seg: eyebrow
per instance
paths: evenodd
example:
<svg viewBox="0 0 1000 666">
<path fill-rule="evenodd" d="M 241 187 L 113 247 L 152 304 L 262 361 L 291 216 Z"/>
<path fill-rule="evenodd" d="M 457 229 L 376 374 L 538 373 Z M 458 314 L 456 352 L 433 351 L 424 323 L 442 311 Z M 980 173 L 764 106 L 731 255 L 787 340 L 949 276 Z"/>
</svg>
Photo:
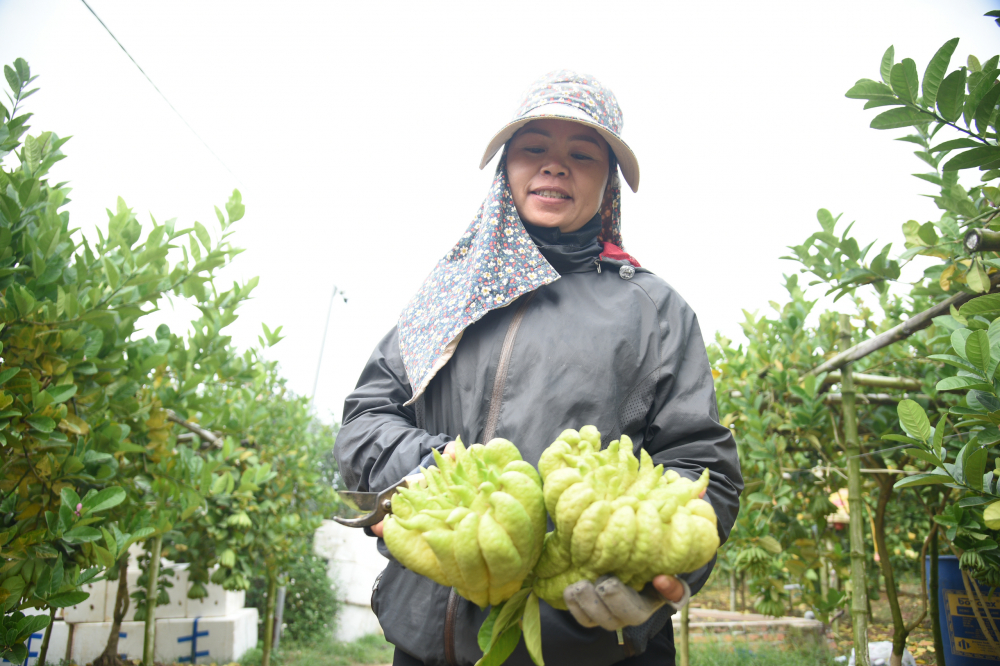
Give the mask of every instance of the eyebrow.
<svg viewBox="0 0 1000 666">
<path fill-rule="evenodd" d="M 539 128 L 529 127 L 520 131 L 519 134 L 530 134 L 528 133 L 537 134 L 551 139 L 551 133 Z M 569 140 L 586 141 L 591 143 L 600 148 L 601 146 L 597 139 L 591 136 L 582 134 L 569 137 Z"/>
</svg>

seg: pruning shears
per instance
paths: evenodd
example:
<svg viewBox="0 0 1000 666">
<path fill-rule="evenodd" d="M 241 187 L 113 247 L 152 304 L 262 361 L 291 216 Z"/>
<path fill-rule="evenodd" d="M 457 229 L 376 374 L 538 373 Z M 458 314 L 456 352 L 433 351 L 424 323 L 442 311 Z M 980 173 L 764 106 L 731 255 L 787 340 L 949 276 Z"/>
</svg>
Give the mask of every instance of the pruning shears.
<svg viewBox="0 0 1000 666">
<path fill-rule="evenodd" d="M 339 496 L 347 506 L 357 512 L 365 514 L 355 518 L 345 518 L 334 515 L 333 520 L 348 527 L 370 527 L 377 524 L 393 512 L 391 498 L 401 488 L 407 488 L 418 484 L 423 481 L 423 474 L 415 474 L 404 478 L 386 489 L 378 492 L 338 491 Z"/>
</svg>

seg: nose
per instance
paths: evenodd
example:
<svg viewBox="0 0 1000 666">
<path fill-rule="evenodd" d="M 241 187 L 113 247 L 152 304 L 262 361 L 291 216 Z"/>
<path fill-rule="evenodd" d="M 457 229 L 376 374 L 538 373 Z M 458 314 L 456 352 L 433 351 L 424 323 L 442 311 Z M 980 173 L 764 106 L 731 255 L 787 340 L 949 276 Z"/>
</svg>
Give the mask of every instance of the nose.
<svg viewBox="0 0 1000 666">
<path fill-rule="evenodd" d="M 567 170 L 564 163 L 556 159 L 552 159 L 542 167 L 542 173 L 551 176 L 567 176 Z"/>
</svg>

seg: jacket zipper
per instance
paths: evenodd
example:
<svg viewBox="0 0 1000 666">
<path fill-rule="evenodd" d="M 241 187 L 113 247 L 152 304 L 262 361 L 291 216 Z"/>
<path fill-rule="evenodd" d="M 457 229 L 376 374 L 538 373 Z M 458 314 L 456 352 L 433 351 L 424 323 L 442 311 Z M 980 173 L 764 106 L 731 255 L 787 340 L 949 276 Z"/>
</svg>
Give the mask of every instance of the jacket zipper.
<svg viewBox="0 0 1000 666">
<path fill-rule="evenodd" d="M 483 445 L 493 439 L 498 423 L 504 390 L 514 343 L 517 333 L 527 307 L 535 293 L 530 291 L 518 308 L 507 329 L 501 351 L 493 387 L 487 419 L 482 438 Z M 459 600 L 456 590 L 452 587 L 448 598 L 444 629 L 444 641 L 445 661 L 448 666 L 457 666 L 455 639 L 455 629 Z"/>
</svg>

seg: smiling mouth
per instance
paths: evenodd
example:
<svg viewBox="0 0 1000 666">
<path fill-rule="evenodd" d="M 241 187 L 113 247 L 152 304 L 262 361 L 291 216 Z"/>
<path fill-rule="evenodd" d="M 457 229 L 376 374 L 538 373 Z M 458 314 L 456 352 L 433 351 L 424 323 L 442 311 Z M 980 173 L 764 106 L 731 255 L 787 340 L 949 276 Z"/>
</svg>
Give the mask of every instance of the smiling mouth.
<svg viewBox="0 0 1000 666">
<path fill-rule="evenodd" d="M 567 200 L 572 198 L 568 195 L 557 191 L 545 189 L 540 189 L 542 190 L 537 190 L 531 193 L 537 196 L 545 198 Z"/>
</svg>

